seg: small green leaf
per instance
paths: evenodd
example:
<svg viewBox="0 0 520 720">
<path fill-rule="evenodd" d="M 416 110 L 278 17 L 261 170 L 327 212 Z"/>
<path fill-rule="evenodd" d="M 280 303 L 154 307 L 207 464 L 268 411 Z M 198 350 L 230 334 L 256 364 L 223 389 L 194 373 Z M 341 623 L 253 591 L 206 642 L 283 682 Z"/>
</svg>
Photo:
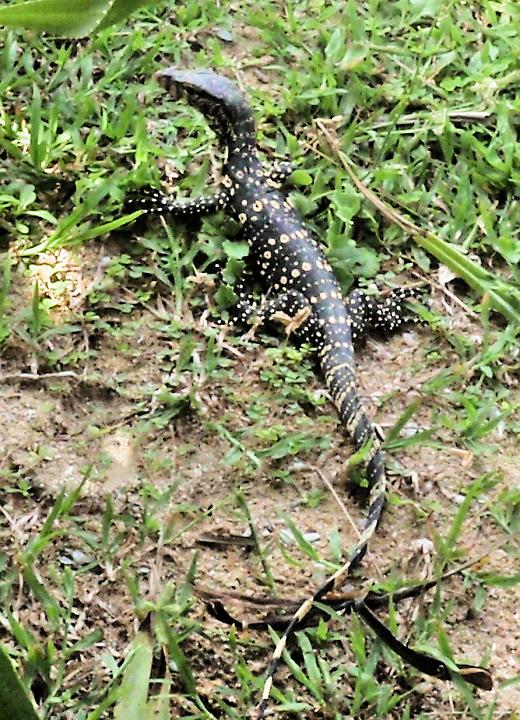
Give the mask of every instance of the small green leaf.
<svg viewBox="0 0 520 720">
<path fill-rule="evenodd" d="M 339 62 L 342 58 L 346 49 L 345 32 L 342 27 L 337 27 L 332 33 L 328 42 L 325 48 L 325 57 L 334 63 Z"/>
<path fill-rule="evenodd" d="M 311 175 L 306 171 L 301 169 L 296 169 L 298 170 L 293 171 L 291 175 L 291 181 L 294 185 L 301 186 L 307 186 L 312 185 L 313 179 Z"/>
<path fill-rule="evenodd" d="M 223 249 L 227 256 L 234 259 L 239 260 L 245 257 L 249 254 L 249 246 L 247 242 L 229 241 L 225 240 L 222 244 Z"/>
<path fill-rule="evenodd" d="M 77 641 L 70 647 L 65 650 L 66 657 L 71 657 L 73 654 L 85 651 L 103 639 L 103 633 L 101 629 L 97 628 L 83 637 Z"/>
<path fill-rule="evenodd" d="M 412 15 L 411 22 L 415 22 L 422 17 L 437 17 L 441 7 L 441 0 L 410 0 L 410 7 L 412 11 Z"/>
<path fill-rule="evenodd" d="M 346 223 L 350 223 L 353 217 L 358 213 L 360 206 L 360 202 L 359 195 L 352 189 L 350 190 L 337 190 L 332 193 L 330 198 L 333 206 L 338 217 Z"/>
</svg>

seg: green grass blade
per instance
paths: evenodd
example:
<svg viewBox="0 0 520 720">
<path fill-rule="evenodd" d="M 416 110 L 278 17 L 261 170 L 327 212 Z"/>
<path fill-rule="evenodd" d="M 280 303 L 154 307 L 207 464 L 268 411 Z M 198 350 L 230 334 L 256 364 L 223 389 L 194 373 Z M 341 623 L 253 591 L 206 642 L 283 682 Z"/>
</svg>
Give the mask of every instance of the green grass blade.
<svg viewBox="0 0 520 720">
<path fill-rule="evenodd" d="M 46 32 L 62 36 L 79 38 L 87 35 L 93 31 L 101 29 L 123 20 L 136 9 L 150 3 L 150 0 L 76 0 L 72 10 L 69 0 L 29 0 L 28 2 L 16 3 L 4 8 L 0 8 L 0 24 L 8 27 L 28 29 L 39 32 Z"/>
<path fill-rule="evenodd" d="M 148 697 L 153 654 L 153 647 L 151 639 L 148 633 L 144 631 L 139 631 L 134 640 L 131 647 L 132 656 L 125 669 L 119 691 L 119 698 L 114 709 L 114 720 L 142 720 L 145 713 Z"/>
<path fill-rule="evenodd" d="M 520 288 L 494 275 L 462 253 L 458 248 L 435 235 L 427 232 L 381 200 L 378 195 L 361 182 L 352 168 L 344 153 L 340 151 L 338 155 L 343 166 L 360 192 L 380 211 L 387 220 L 394 223 L 412 236 L 417 244 L 435 257 L 482 296 L 483 302 L 487 302 L 495 309 L 516 325 L 520 325 Z"/>
<path fill-rule="evenodd" d="M 157 621 L 157 625 L 163 639 L 167 645 L 171 659 L 175 662 L 176 667 L 186 691 L 191 694 L 196 694 L 196 682 L 187 659 L 180 646 L 176 635 L 169 626 L 167 619 L 158 613 Z"/>
<path fill-rule="evenodd" d="M 30 0 L 0 8 L 0 24 L 8 27 L 29 29 L 39 32 L 47 32 L 63 36 L 82 37 L 96 28 L 110 8 L 113 3 L 109 0 L 76 0 L 73 10 L 69 0 Z"/>
<path fill-rule="evenodd" d="M 90 227 L 84 230 L 80 230 L 76 227 L 61 229 L 41 243 L 31 247 L 26 248 L 20 252 L 20 256 L 27 257 L 33 256 L 67 244 L 79 244 L 85 241 L 93 239 L 109 233 L 131 223 L 142 215 L 142 211 L 139 210 L 111 221 Z"/>
<path fill-rule="evenodd" d="M 482 297 L 488 301 L 491 306 L 515 324 L 520 326 L 520 289 L 492 274 L 460 252 L 456 247 L 435 236 L 426 236 L 418 234 L 414 237 L 416 242 L 454 272 L 457 276 L 461 278 L 474 290 L 480 293 Z"/>
<path fill-rule="evenodd" d="M 42 113 L 41 98 L 41 94 L 38 87 L 35 83 L 33 86 L 33 96 L 31 112 L 31 127 L 30 150 L 32 162 L 36 170 L 40 170 L 42 158 L 41 157 L 41 147 L 40 142 Z"/>
<path fill-rule="evenodd" d="M 0 644 L 0 714 L 3 720 L 39 720 L 38 716 L 31 700 L 12 664 L 9 656 L 4 646 Z"/>
<path fill-rule="evenodd" d="M 160 689 L 159 693 L 150 699 L 147 705 L 145 714 L 142 720 L 170 720 L 171 716 L 170 709 L 170 698 L 172 687 L 172 681 L 169 670 L 167 667 L 164 676 L 160 681 Z"/>
<path fill-rule="evenodd" d="M 98 25 L 97 28 L 99 30 L 122 21 L 127 17 L 135 10 L 142 6 L 155 4 L 150 0 L 113 0 L 110 4 L 110 8 L 104 17 Z"/>
<path fill-rule="evenodd" d="M 0 263 L 0 318 L 3 313 L 7 304 L 7 298 L 11 282 L 11 275 L 12 259 L 10 255 L 7 253 Z"/>
</svg>

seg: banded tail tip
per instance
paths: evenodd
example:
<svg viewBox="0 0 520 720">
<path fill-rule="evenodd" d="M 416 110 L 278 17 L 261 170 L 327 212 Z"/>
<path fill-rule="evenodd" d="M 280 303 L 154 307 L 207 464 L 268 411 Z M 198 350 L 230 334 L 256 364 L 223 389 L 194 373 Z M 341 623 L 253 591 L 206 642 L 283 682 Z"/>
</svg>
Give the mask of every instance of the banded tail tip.
<svg viewBox="0 0 520 720">
<path fill-rule="evenodd" d="M 458 674 L 467 682 L 482 690 L 489 691 L 493 690 L 493 679 L 491 673 L 486 669 L 479 666 L 463 665 L 458 665 Z"/>
</svg>

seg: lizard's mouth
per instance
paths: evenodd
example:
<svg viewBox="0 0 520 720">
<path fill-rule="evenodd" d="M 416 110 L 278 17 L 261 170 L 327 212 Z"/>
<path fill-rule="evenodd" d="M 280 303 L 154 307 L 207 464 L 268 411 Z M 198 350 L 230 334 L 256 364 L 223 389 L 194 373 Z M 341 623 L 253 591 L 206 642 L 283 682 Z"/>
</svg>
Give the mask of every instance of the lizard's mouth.
<svg viewBox="0 0 520 720">
<path fill-rule="evenodd" d="M 211 119 L 216 120 L 220 125 L 233 127 L 238 124 L 247 123 L 254 131 L 251 110 L 242 93 L 235 83 L 209 69 L 193 70 L 185 70 L 174 67 L 170 67 L 155 73 L 159 83 L 176 99 L 185 95 L 189 103 L 197 108 Z"/>
<path fill-rule="evenodd" d="M 172 67 L 155 73 L 159 83 L 167 90 L 174 100 L 186 99 L 189 104 L 203 113 L 219 136 L 226 135 L 230 125 L 230 118 L 227 112 L 229 106 L 244 101 L 235 85 L 230 81 L 209 70 L 183 70 Z"/>
<path fill-rule="evenodd" d="M 184 70 L 174 67 L 170 67 L 156 73 L 157 81 L 176 99 L 185 94 L 191 103 L 197 106 L 202 98 L 225 105 L 229 102 L 241 100 L 241 96 L 235 85 L 228 79 L 218 75 L 210 70 Z"/>
</svg>

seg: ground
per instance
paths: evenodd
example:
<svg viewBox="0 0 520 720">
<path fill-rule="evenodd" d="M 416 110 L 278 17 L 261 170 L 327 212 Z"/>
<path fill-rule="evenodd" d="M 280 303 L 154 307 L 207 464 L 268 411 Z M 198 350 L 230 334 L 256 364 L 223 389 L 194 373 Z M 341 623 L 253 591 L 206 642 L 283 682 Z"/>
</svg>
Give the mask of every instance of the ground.
<svg viewBox="0 0 520 720">
<path fill-rule="evenodd" d="M 2 167 L 14 176 L 5 186 L 5 255 L 0 293 L 0 411 L 4 420 L 0 573 L 0 635 L 46 718 L 112 717 L 124 660 L 128 660 L 141 626 L 156 642 L 152 674 L 169 693 L 169 718 L 251 718 L 274 641 L 267 632 L 231 629 L 210 616 L 201 591 L 301 599 L 314 590 L 354 542 L 366 508 L 366 495 L 346 461 L 352 454 L 309 350 L 295 348 L 274 331 L 248 339 L 215 323 L 231 295 L 218 289 L 217 255 L 231 284 L 244 261 L 235 226 L 223 218 L 174 228 L 160 221 L 105 228 L 122 215 L 124 187 L 162 179 L 165 187 L 197 195 L 218 178 L 220 156 L 203 120 L 178 103 L 158 103 L 159 92 L 149 83 L 138 97 L 139 79 L 165 64 L 154 52 L 170 54 L 173 37 L 187 65 L 200 53 L 237 80 L 251 93 L 264 152 L 301 160 L 293 199 L 323 241 L 346 292 L 353 280 L 365 287 L 420 283 L 424 293 L 423 322 L 391 338 L 370 338 L 358 350 L 358 387 L 373 417 L 385 433 L 391 487 L 384 516 L 354 584 L 369 581 L 390 589 L 466 566 L 432 591 L 379 613 L 403 639 L 432 653 L 490 667 L 495 683 L 491 694 L 421 676 L 399 661 L 351 614 L 297 635 L 277 675 L 270 710 L 275 718 L 518 718 L 520 705 L 519 436 L 520 430 L 517 329 L 507 312 L 492 310 L 495 294 L 514 308 L 518 275 L 514 230 L 517 157 L 507 114 L 516 101 L 507 79 L 512 49 L 495 40 L 494 27 L 507 25 L 511 6 L 428 10 L 428 3 L 402 3 L 402 16 L 363 4 L 356 26 L 354 9 L 268 3 L 226 13 L 209 5 L 154 14 L 144 12 L 120 34 L 104 34 L 95 42 L 62 46 L 34 38 L 24 51 L 11 33 L 3 38 L 16 57 L 41 54 L 40 66 L 53 69 L 48 89 L 36 74 L 43 93 L 41 174 L 27 175 L 6 142 Z M 367 167 L 362 182 L 429 231 L 436 230 L 494 276 L 494 284 L 478 290 L 414 241 L 352 186 L 340 163 L 342 150 Z M 26 125 L 35 123 L 34 99 L 22 60 L 12 76 L 21 78 L 21 101 L 15 106 L 12 83 L 7 93 L 18 127 L 4 125 L 7 138 L 35 161 Z M 470 109 L 482 87 L 488 92 L 489 125 L 461 126 L 426 114 Z M 224 605 L 237 617 L 255 619 L 264 612 L 227 597 Z M 75 182 L 75 189 L 42 187 L 44 173 Z M 52 124 L 52 106 L 70 114 L 69 127 Z M 100 76 L 84 81 L 86 57 Z M 338 35 L 338 18 L 355 24 Z M 446 21 L 454 22 L 448 41 L 443 34 Z M 331 148 L 324 126 L 338 143 Z"/>
</svg>

